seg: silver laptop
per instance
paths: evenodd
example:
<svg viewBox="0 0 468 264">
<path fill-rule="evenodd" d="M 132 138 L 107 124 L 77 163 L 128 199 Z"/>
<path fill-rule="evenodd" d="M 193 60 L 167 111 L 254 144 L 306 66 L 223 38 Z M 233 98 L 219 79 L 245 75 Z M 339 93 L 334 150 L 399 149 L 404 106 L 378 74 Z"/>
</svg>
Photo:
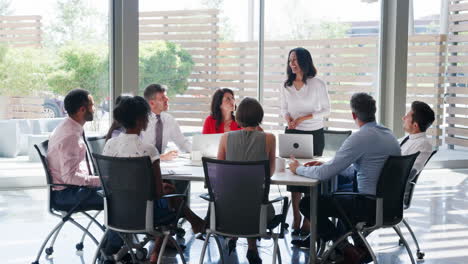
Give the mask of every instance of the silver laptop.
<svg viewBox="0 0 468 264">
<path fill-rule="evenodd" d="M 205 157 L 216 158 L 217 156 L 219 144 L 221 138 L 223 134 L 198 134 L 193 136 L 192 151 L 200 151 L 201 155 L 201 156 Z"/>
<path fill-rule="evenodd" d="M 313 158 L 313 135 L 307 134 L 279 134 L 279 156 L 285 158 L 289 158 L 292 154 L 296 158 L 303 158 L 308 159 Z"/>
</svg>

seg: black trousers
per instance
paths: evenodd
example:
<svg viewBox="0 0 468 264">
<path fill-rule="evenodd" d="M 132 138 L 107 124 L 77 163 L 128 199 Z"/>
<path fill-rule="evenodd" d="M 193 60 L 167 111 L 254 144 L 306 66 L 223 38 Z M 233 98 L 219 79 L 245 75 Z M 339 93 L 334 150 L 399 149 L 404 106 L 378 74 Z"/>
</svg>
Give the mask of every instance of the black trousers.
<svg viewBox="0 0 468 264">
<path fill-rule="evenodd" d="M 320 129 L 311 131 L 306 131 L 286 128 L 285 130 L 285 134 L 309 134 L 313 135 L 313 147 L 314 155 L 317 156 L 321 156 L 323 152 L 325 143 L 324 134 L 324 128 Z M 287 185 L 287 190 L 291 192 L 301 192 L 306 194 L 307 196 L 308 192 L 309 194 L 308 187 L 300 186 L 291 186 Z"/>
<path fill-rule="evenodd" d="M 372 224 L 375 217 L 375 201 L 367 198 L 348 195 L 335 196 L 336 204 L 333 200 L 332 196 L 328 195 L 321 195 L 318 197 L 317 208 L 317 233 L 318 237 L 327 241 L 337 239 L 344 232 L 350 231 L 351 227 L 344 224 L 343 230 L 338 230 L 336 226 L 329 220 L 329 217 L 334 217 L 343 220 L 337 208 L 336 203 L 340 204 L 346 214 L 350 219 L 353 224 L 361 221 L 365 221 Z M 308 220 L 310 217 L 310 197 L 304 197 L 300 203 L 300 211 Z M 341 222 L 345 223 L 347 222 L 343 221 Z"/>
</svg>

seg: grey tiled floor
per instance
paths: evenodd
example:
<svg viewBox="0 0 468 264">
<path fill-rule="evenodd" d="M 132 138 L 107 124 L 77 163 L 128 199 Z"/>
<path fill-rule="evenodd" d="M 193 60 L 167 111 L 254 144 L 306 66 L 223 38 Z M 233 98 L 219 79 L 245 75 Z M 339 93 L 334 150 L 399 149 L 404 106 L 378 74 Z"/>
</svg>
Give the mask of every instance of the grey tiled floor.
<svg viewBox="0 0 468 264">
<path fill-rule="evenodd" d="M 405 214 L 417 235 L 421 246 L 426 253 L 425 263 L 430 264 L 434 263 L 455 264 L 468 263 L 468 205 L 467 201 L 468 191 L 468 170 L 437 169 L 424 171 L 415 194 L 412 207 Z M 57 223 L 58 219 L 48 214 L 46 208 L 46 195 L 45 189 L 23 189 L 19 190 L 0 191 L 0 255 L 1 263 L 31 263 L 34 259 L 42 240 L 53 226 Z M 75 244 L 81 237 L 81 233 L 71 225 L 64 227 L 54 248 L 53 258 L 48 259 L 41 257 L 40 263 L 90 263 L 95 247 L 90 240 L 85 240 L 85 250 L 81 253 L 76 253 Z M 377 251 L 379 263 L 411 263 L 404 248 L 397 245 L 398 239 L 391 228 L 373 233 L 369 239 L 373 247 Z M 291 236 L 287 235 L 286 239 L 280 242 L 283 263 L 304 263 L 307 258 L 306 251 L 290 247 Z M 198 263 L 202 241 L 195 239 L 192 233 L 188 232 L 184 238 L 186 246 L 185 255 L 189 263 Z M 197 197 L 202 191 L 202 184 L 194 184 L 192 188 L 192 207 L 198 215 L 204 216 L 206 211 L 206 203 Z M 228 255 L 224 252 L 226 263 L 248 263 L 245 257 L 247 247 L 244 239 L 238 241 L 237 254 Z M 270 263 L 272 252 L 272 240 L 263 240 L 260 244 L 260 250 L 264 263 Z M 211 243 L 205 259 L 205 263 L 219 263 L 219 254 L 214 243 Z M 164 263 L 181 263 L 180 259 L 171 250 L 164 259 Z M 271 197 L 286 193 L 283 188 L 271 187 Z M 409 239 L 410 245 L 414 251 L 413 242 Z M 402 227 L 404 234 L 408 235 L 407 231 Z M 98 236 L 100 231 L 92 230 Z"/>
</svg>

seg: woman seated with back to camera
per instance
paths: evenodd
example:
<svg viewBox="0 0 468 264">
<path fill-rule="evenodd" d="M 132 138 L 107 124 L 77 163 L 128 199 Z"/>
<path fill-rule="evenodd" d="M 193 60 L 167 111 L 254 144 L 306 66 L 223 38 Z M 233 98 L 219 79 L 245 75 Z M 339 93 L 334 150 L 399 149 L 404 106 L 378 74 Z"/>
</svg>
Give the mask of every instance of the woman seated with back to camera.
<svg viewBox="0 0 468 264">
<path fill-rule="evenodd" d="M 275 170 L 275 145 L 276 143 L 274 134 L 263 132 L 259 126 L 262 121 L 264 114 L 262 107 L 256 99 L 246 97 L 240 104 L 236 112 L 236 119 L 242 130 L 225 133 L 221 138 L 217 157 L 219 160 L 242 161 L 254 161 L 269 160 L 270 168 L 270 178 Z M 249 263 L 263 263 L 259 256 L 255 238 L 249 238 L 247 256 Z M 274 210 L 272 206 L 268 210 L 268 217 L 270 221 L 274 215 Z M 235 240 L 231 240 L 234 244 L 230 241 L 230 248 L 235 247 Z"/>
<path fill-rule="evenodd" d="M 121 98 L 120 102 L 113 111 L 114 118 L 125 130 L 116 137 L 109 139 L 106 144 L 103 151 L 103 155 L 115 157 L 138 157 L 149 156 L 152 163 L 153 174 L 155 178 L 156 187 L 155 185 L 157 199 L 154 204 L 154 221 L 156 223 L 163 217 L 173 212 L 180 205 L 181 199 L 158 199 L 162 196 L 166 194 L 174 193 L 175 187 L 168 183 L 163 183 L 160 168 L 160 158 L 157 150 L 155 146 L 142 142 L 140 135 L 141 131 L 146 129 L 148 124 L 148 117 L 150 113 L 150 107 L 144 98 L 139 96 L 126 96 Z M 183 212 L 186 219 L 190 222 L 194 233 L 202 232 L 205 224 L 203 220 L 194 213 L 188 207 L 184 207 Z M 161 238 L 156 238 L 154 251 L 152 253 L 150 261 L 152 263 L 157 261 L 158 253 L 162 242 Z"/>
<path fill-rule="evenodd" d="M 241 129 L 236 121 L 234 116 L 235 104 L 235 100 L 233 91 L 227 88 L 220 88 L 222 89 L 217 89 L 212 97 L 211 107 L 211 111 L 210 115 L 205 120 L 203 127 L 202 134 L 211 134 L 222 133 Z"/>
</svg>

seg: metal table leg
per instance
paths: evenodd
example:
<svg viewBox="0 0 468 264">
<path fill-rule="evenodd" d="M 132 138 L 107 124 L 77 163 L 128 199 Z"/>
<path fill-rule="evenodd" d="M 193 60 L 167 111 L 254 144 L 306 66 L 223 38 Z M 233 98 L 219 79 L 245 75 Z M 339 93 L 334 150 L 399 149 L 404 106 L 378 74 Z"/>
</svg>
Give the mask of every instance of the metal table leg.
<svg viewBox="0 0 468 264">
<path fill-rule="evenodd" d="M 317 259 L 316 252 L 317 229 L 317 209 L 318 189 L 318 185 L 315 185 L 310 187 L 310 242 L 309 263 L 314 264 L 315 264 Z"/>
</svg>

